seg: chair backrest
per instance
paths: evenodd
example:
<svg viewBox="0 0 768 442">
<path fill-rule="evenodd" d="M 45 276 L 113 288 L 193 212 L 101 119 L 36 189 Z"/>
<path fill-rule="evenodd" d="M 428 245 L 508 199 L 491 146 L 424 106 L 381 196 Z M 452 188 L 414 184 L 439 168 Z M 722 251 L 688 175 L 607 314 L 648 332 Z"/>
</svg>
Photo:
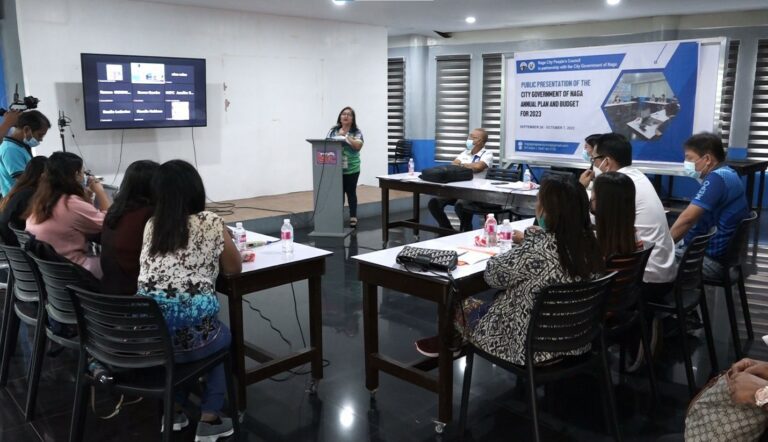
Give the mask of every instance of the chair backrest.
<svg viewBox="0 0 768 442">
<path fill-rule="evenodd" d="M 80 339 L 81 352 L 86 352 L 101 362 L 118 368 L 146 368 L 164 365 L 171 369 L 173 360 L 173 349 L 167 326 L 159 308 L 153 299 L 142 296 L 108 295 L 95 293 L 70 284 L 68 288 L 76 317 Z"/>
<path fill-rule="evenodd" d="M 59 322 L 65 324 L 75 324 L 76 320 L 74 311 L 69 293 L 67 287 L 69 285 L 83 286 L 89 283 L 84 280 L 78 270 L 72 262 L 57 262 L 44 260 L 28 250 L 26 253 L 34 260 L 40 272 L 41 278 L 45 287 L 46 301 L 46 309 L 50 317 Z"/>
<path fill-rule="evenodd" d="M 757 219 L 757 213 L 753 210 L 749 216 L 741 221 L 732 236 L 728 244 L 725 256 L 723 262 L 726 268 L 742 265 L 745 261 L 749 240 L 749 233 L 752 226 Z"/>
<path fill-rule="evenodd" d="M 491 180 L 498 181 L 502 181 L 515 182 L 520 180 L 520 174 L 518 170 L 511 169 L 507 169 L 496 167 L 492 167 L 487 169 L 486 175 L 486 179 Z"/>
<path fill-rule="evenodd" d="M 609 312 L 621 312 L 635 309 L 640 297 L 640 286 L 642 282 L 645 268 L 655 244 L 647 244 L 644 249 L 625 255 L 614 255 L 609 257 L 606 261 L 606 268 L 610 271 L 616 272 L 611 290 L 611 294 L 608 299 L 606 309 Z"/>
<path fill-rule="evenodd" d="M 9 227 L 16 237 L 21 248 L 23 249 L 29 240 L 31 236 L 29 233 L 22 229 L 18 229 L 11 224 L 7 227 Z"/>
<path fill-rule="evenodd" d="M 396 159 L 408 158 L 412 157 L 412 140 L 401 139 L 397 141 L 394 151 L 395 160 Z"/>
<path fill-rule="evenodd" d="M 612 272 L 600 278 L 590 281 L 550 286 L 543 288 L 533 307 L 527 333 L 527 362 L 533 362 L 533 355 L 538 352 L 550 352 L 563 353 L 580 349 L 593 342 L 601 333 L 606 301 L 616 272 Z"/>
<path fill-rule="evenodd" d="M 675 282 L 676 293 L 678 294 L 682 291 L 694 290 L 700 288 L 702 283 L 702 267 L 705 253 L 710 241 L 716 232 L 716 227 L 713 227 L 707 234 L 701 235 L 693 238 L 687 245 L 681 260 L 679 261 L 677 275 Z"/>
<path fill-rule="evenodd" d="M 44 287 L 38 270 L 33 260 L 19 247 L 0 244 L 0 248 L 6 257 L 8 262 L 13 282 L 13 292 L 15 297 L 22 302 L 38 302 L 42 299 L 45 299 L 44 293 Z"/>
</svg>

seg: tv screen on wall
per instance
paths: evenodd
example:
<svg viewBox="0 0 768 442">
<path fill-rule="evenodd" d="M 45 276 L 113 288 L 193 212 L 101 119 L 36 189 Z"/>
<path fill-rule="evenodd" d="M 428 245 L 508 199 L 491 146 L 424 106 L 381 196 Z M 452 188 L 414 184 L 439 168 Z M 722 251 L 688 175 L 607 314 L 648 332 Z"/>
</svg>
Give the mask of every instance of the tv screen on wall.
<svg viewBox="0 0 768 442">
<path fill-rule="evenodd" d="M 206 70 L 205 59 L 165 57 L 96 54 L 82 53 L 81 64 L 84 96 L 85 126 L 87 130 L 207 126 L 206 100 Z"/>
</svg>

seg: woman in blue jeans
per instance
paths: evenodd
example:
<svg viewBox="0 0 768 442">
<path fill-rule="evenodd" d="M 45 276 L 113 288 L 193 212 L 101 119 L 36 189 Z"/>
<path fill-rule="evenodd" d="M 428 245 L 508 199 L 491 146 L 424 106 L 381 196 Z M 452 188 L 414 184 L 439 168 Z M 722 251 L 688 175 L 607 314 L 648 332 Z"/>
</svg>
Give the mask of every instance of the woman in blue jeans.
<svg viewBox="0 0 768 442">
<path fill-rule="evenodd" d="M 152 186 L 156 200 L 154 216 L 146 223 L 140 259 L 140 273 L 138 281 L 138 294 L 151 297 L 158 303 L 170 331 L 177 363 L 187 363 L 205 358 L 229 346 L 232 339 L 228 328 L 218 320 L 219 304 L 215 290 L 215 281 L 220 270 L 226 274 L 236 274 L 242 270 L 241 258 L 228 230 L 219 216 L 205 210 L 205 191 L 201 178 L 193 166 L 181 160 L 174 160 L 162 164 L 154 177 Z M 209 371 L 201 403 L 201 419 L 197 426 L 196 441 L 213 442 L 234 432 L 231 418 L 221 416 L 224 400 L 226 380 L 223 364 Z M 180 409 L 173 418 L 173 429 L 179 431 L 190 422 Z M 182 406 L 187 399 L 183 394 L 176 399 Z"/>
</svg>

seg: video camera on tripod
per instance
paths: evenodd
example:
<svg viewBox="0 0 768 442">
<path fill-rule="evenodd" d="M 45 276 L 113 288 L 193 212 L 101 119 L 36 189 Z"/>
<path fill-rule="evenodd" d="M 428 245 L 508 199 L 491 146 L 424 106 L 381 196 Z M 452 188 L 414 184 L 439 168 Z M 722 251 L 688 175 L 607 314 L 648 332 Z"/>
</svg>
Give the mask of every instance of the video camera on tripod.
<svg viewBox="0 0 768 442">
<path fill-rule="evenodd" d="M 16 84 L 15 91 L 13 98 L 13 102 L 8 106 L 8 110 L 4 108 L 0 108 L 0 118 L 9 110 L 14 110 L 23 111 L 37 108 L 38 104 L 40 100 L 37 98 L 32 96 L 28 96 L 20 98 L 18 91 L 18 84 Z"/>
</svg>

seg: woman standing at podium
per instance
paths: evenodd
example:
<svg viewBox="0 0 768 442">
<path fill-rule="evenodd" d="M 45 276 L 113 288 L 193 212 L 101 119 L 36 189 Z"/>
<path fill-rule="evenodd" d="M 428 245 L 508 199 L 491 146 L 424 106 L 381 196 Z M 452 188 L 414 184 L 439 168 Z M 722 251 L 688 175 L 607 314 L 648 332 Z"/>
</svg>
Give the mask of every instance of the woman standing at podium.
<svg viewBox="0 0 768 442">
<path fill-rule="evenodd" d="M 341 110 L 336 124 L 329 133 L 329 137 L 344 137 L 342 155 L 343 192 L 346 196 L 349 207 L 350 217 L 349 225 L 353 228 L 357 226 L 357 200 L 356 189 L 358 180 L 360 173 L 360 150 L 362 149 L 364 141 L 362 132 L 359 130 L 356 124 L 355 111 L 350 107 L 346 107 Z"/>
</svg>

